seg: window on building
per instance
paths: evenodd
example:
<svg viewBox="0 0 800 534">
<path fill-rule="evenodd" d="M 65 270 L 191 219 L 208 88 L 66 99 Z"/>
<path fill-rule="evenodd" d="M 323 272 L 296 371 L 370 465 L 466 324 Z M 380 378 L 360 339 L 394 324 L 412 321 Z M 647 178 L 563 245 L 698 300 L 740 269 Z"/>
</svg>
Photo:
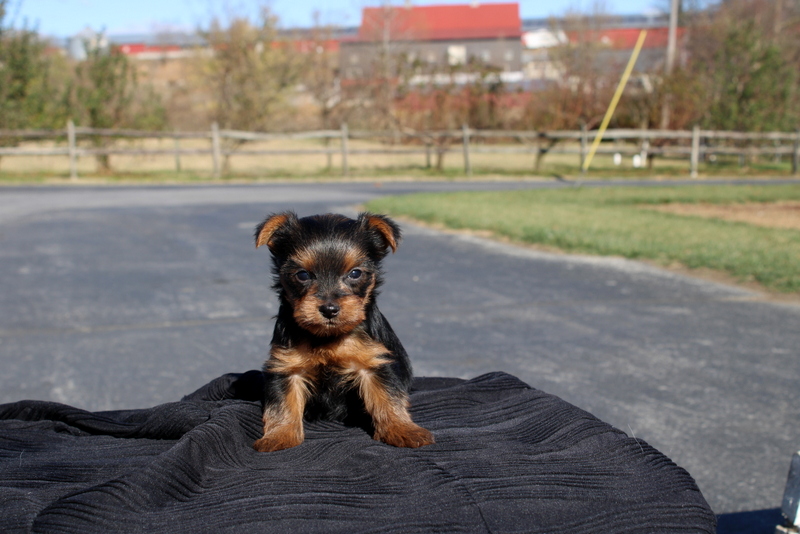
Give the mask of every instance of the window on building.
<svg viewBox="0 0 800 534">
<path fill-rule="evenodd" d="M 448 60 L 448 64 L 452 66 L 461 65 L 466 64 L 467 59 L 467 55 L 466 46 L 462 45 L 451 45 L 447 47 Z"/>
</svg>

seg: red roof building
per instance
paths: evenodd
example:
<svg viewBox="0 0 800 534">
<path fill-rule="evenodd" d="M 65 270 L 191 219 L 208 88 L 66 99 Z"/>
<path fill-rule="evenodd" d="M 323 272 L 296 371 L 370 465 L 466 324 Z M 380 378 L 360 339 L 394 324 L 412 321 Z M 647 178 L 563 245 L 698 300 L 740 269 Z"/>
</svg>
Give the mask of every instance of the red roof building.
<svg viewBox="0 0 800 534">
<path fill-rule="evenodd" d="M 572 31 L 566 32 L 570 42 L 574 43 L 583 42 L 594 42 L 615 50 L 632 50 L 637 42 L 641 29 L 637 28 L 611 28 L 607 29 L 580 32 Z M 643 44 L 643 49 L 666 48 L 669 28 L 665 27 L 644 28 L 648 31 Z M 680 27 L 676 29 L 678 41 L 681 41 L 685 32 L 685 28 Z"/>
<path fill-rule="evenodd" d="M 501 3 L 496 4 L 439 5 L 423 6 L 364 8 L 358 39 L 364 41 L 382 40 L 387 26 L 396 40 L 428 41 L 520 38 L 522 34 L 518 3 Z"/>
<path fill-rule="evenodd" d="M 141 59 L 171 59 L 188 57 L 192 54 L 192 49 L 187 49 L 177 45 L 154 45 L 143 43 L 127 43 L 125 44 L 117 45 L 116 50 L 125 55 Z"/>
<path fill-rule="evenodd" d="M 394 58 L 404 58 L 414 69 L 427 72 L 456 70 L 462 65 L 477 62 L 507 73 L 521 71 L 522 29 L 518 3 L 467 4 L 395 7 L 391 6 L 364 8 L 357 38 L 341 41 L 340 56 L 340 70 L 344 79 L 373 78 L 376 65 L 387 52 Z"/>
</svg>

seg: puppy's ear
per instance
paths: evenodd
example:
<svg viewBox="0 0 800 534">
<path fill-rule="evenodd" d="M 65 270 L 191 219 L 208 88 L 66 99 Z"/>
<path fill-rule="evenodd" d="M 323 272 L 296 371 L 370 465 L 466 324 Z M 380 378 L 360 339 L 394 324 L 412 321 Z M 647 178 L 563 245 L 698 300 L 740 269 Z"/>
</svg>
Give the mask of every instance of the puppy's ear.
<svg viewBox="0 0 800 534">
<path fill-rule="evenodd" d="M 376 233 L 382 241 L 383 249 L 390 248 L 394 253 L 401 239 L 401 231 L 398 225 L 388 217 L 367 212 L 364 212 L 358 215 L 358 220 L 363 228 L 370 230 Z"/>
<path fill-rule="evenodd" d="M 295 213 L 290 211 L 271 215 L 262 222 L 256 226 L 254 235 L 256 248 L 266 244 L 272 250 L 275 245 L 277 236 L 281 230 L 287 229 L 293 226 L 297 223 L 297 217 Z"/>
</svg>

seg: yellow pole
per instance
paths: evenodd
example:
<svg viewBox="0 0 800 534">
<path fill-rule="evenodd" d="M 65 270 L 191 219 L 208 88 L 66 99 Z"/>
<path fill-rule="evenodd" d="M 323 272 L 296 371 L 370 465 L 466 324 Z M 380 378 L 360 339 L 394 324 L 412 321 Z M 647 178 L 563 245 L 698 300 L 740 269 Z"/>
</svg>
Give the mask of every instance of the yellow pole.
<svg viewBox="0 0 800 534">
<path fill-rule="evenodd" d="M 609 106 L 588 154 L 586 159 L 583 164 L 582 170 L 587 171 L 599 144 L 620 99 L 623 91 L 637 59 L 644 42 L 647 33 L 646 29 L 641 31 L 631 57 L 621 78 L 616 91 Z"/>
</svg>

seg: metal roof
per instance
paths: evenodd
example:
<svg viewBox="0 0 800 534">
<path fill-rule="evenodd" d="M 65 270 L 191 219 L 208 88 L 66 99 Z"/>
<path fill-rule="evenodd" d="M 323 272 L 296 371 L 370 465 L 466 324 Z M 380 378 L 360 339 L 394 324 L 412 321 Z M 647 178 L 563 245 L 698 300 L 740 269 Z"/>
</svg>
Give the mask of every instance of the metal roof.
<svg viewBox="0 0 800 534">
<path fill-rule="evenodd" d="M 518 3 L 480 4 L 471 4 L 392 7 L 368 7 L 363 9 L 362 21 L 357 38 L 363 41 L 381 40 L 387 37 L 393 40 L 420 40 L 425 41 L 471 39 L 518 38 L 523 34 Z"/>
</svg>

